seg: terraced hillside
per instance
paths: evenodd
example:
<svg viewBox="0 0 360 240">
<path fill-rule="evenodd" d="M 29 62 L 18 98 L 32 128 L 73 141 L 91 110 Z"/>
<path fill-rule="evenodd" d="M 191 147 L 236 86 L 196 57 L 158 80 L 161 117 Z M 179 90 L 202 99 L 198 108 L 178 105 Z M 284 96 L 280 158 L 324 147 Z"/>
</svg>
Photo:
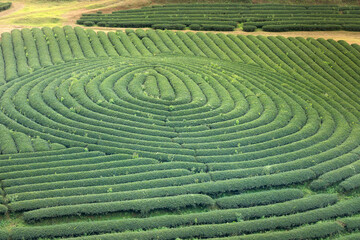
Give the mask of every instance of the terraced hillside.
<svg viewBox="0 0 360 240">
<path fill-rule="evenodd" d="M 360 199 L 358 194 L 360 171 L 360 46 L 334 40 L 191 33 L 152 30 L 120 31 L 107 33 L 68 27 L 18 30 L 2 34 L 0 57 L 0 121 L 1 125 L 0 156 L 1 200 L 0 210 L 4 215 L 0 239 L 66 238 L 71 239 L 181 239 L 205 238 L 216 239 L 316 239 L 330 236 L 331 239 L 357 239 L 360 225 Z"/>
</svg>

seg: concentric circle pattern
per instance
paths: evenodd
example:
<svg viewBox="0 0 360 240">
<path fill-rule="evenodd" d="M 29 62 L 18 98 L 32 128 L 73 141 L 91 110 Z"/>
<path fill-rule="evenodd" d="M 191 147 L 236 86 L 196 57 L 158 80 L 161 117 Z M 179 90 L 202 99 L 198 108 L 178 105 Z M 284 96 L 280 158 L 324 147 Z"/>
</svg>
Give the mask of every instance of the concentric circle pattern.
<svg viewBox="0 0 360 240">
<path fill-rule="evenodd" d="M 0 179 L 1 186 L 0 212 L 19 213 L 26 227 L 13 226 L 10 231 L 0 230 L 0 234 L 10 235 L 11 239 L 28 239 L 70 237 L 85 239 L 181 239 L 226 237 L 240 239 L 316 239 L 341 233 L 350 233 L 360 228 L 360 199 L 358 195 L 360 172 L 360 139 L 358 83 L 360 69 L 353 64 L 346 63 L 329 68 L 309 52 L 315 49 L 308 41 L 302 51 L 315 59 L 312 66 L 309 61 L 301 61 L 289 50 L 289 63 L 284 61 L 286 55 L 274 51 L 259 57 L 266 49 L 260 41 L 287 49 L 291 41 L 275 38 L 271 40 L 260 37 L 236 38 L 230 36 L 156 32 L 141 32 L 142 41 L 133 32 L 104 35 L 67 28 L 62 33 L 59 27 L 56 31 L 59 42 L 53 42 L 63 53 L 72 52 L 71 58 L 55 65 L 49 53 L 46 63 L 43 52 L 38 55 L 42 66 L 47 63 L 46 67 L 18 75 L 21 57 L 16 58 L 16 72 L 7 65 L 4 82 L 0 87 Z M 65 32 L 73 45 L 64 46 Z M 349 56 L 354 63 L 360 62 L 357 54 Z M 314 65 L 324 67 L 317 72 L 310 70 Z M 321 58 L 327 60 L 334 55 L 325 56 L 318 53 Z M 43 33 L 34 30 L 40 40 Z M 256 48 L 254 44 L 260 44 L 262 53 Z M 339 61 L 346 58 L 339 53 Z"/>
<path fill-rule="evenodd" d="M 50 68 L 19 79 L 6 85 L 1 98 L 2 116 L 14 128 L 21 125 L 27 133 L 71 147 L 81 146 L 91 149 L 100 146 L 119 149 L 114 151 L 155 158 L 165 162 L 175 160 L 207 163 L 216 162 L 234 162 L 257 166 L 288 162 L 306 155 L 315 155 L 319 153 L 318 145 L 326 150 L 339 145 L 338 141 L 326 147 L 322 142 L 331 140 L 336 125 L 343 125 L 344 130 L 350 130 L 341 120 L 342 116 L 332 109 L 325 109 L 309 96 L 303 97 L 307 90 L 300 86 L 290 92 L 284 85 L 294 85 L 291 78 L 265 71 L 257 67 L 191 58 L 169 57 L 167 58 L 142 58 L 138 59 L 124 58 L 78 62 L 75 66 L 71 64 Z M 326 121 L 321 123 L 321 119 L 328 115 Z"/>
</svg>

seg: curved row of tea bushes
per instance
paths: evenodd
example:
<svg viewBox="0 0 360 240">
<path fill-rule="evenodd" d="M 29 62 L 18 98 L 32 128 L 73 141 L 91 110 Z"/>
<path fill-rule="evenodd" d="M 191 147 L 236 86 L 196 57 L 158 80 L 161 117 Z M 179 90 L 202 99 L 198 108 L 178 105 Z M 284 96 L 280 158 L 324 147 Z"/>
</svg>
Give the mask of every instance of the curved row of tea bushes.
<svg viewBox="0 0 360 240">
<path fill-rule="evenodd" d="M 309 25 L 303 24 L 299 25 L 295 24 L 291 25 L 292 24 L 285 24 L 283 25 L 266 25 L 262 27 L 263 31 L 272 32 L 278 32 L 297 31 L 330 31 L 341 30 L 343 26 L 339 25 L 333 25 L 329 24 L 325 25 Z"/>
<path fill-rule="evenodd" d="M 86 30 L 86 33 L 89 38 L 89 40 L 94 51 L 94 54 L 98 57 L 107 57 L 108 55 L 105 50 L 100 40 L 100 36 L 98 36 L 96 32 L 90 29 Z"/>
<path fill-rule="evenodd" d="M 360 186 L 359 179 L 360 181 L 360 174 L 355 174 L 357 175 L 352 176 L 349 178 L 340 183 L 339 186 L 342 191 L 345 192 L 351 191 L 359 188 Z"/>
<path fill-rule="evenodd" d="M 65 35 L 64 29 L 59 27 L 54 27 L 53 29 L 54 35 L 58 43 L 60 51 L 61 51 L 63 60 L 67 62 L 73 60 L 74 58 L 72 51 L 68 42 L 69 38 L 67 35 Z"/>
<path fill-rule="evenodd" d="M 45 38 L 47 42 L 49 48 L 49 52 L 51 56 L 52 62 L 55 64 L 59 64 L 64 63 L 64 60 L 62 58 L 59 46 L 52 30 L 48 27 L 44 27 L 42 30 L 45 36 L 46 36 Z"/>
<path fill-rule="evenodd" d="M 350 157 L 350 163 L 351 164 L 343 166 L 339 164 L 340 162 L 344 162 L 344 160 L 348 163 L 349 161 L 346 159 L 338 159 L 340 160 L 339 163 L 334 163 L 334 168 L 329 170 L 322 175 L 316 180 L 311 183 L 310 187 L 314 190 L 320 190 L 332 185 L 338 182 L 342 181 L 359 173 L 359 158 L 356 154 L 352 154 Z"/>
<path fill-rule="evenodd" d="M 15 55 L 11 38 L 11 34 L 9 33 L 2 33 L 1 36 L 1 43 L 3 54 L 5 66 L 5 72 L 4 70 L 6 82 L 14 79 L 19 76 L 18 75 L 16 67 L 16 62 Z"/>
<path fill-rule="evenodd" d="M 141 199 L 151 198 L 155 197 L 174 196 L 188 193 L 185 185 L 181 186 L 173 186 L 153 188 L 125 191 L 118 192 L 110 186 L 110 187 L 106 189 L 106 193 L 79 195 L 59 197 L 41 198 L 29 200 L 12 201 L 9 205 L 11 211 L 15 212 L 38 209 L 42 208 L 68 205 L 89 203 L 98 202 L 108 202 Z M 202 176 L 196 175 L 192 184 L 197 182 L 206 181 Z M 168 173 L 162 173 L 163 178 L 171 178 L 177 175 L 171 175 Z M 8 195 L 10 198 L 13 196 L 16 198 L 17 195 L 12 195 Z M 192 192 L 196 195 L 196 190 Z"/>
<path fill-rule="evenodd" d="M 134 190 L 143 189 L 157 188 L 171 186 L 182 186 L 188 184 L 194 185 L 192 184 L 199 183 L 208 182 L 211 180 L 207 174 L 203 174 L 195 174 L 176 177 L 172 177 L 149 180 L 145 182 L 139 181 L 132 182 L 119 184 L 109 185 L 105 185 L 86 187 L 73 188 L 59 189 L 40 191 L 21 193 L 13 194 L 17 196 L 17 201 L 27 200 L 48 198 L 68 196 L 78 196 L 92 194 L 105 194 L 109 192 L 118 192 Z"/>
<path fill-rule="evenodd" d="M 48 151 L 0 155 L 0 176 L 2 176 L 3 202 L 12 214 L 39 214 L 34 221 L 51 218 L 45 211 L 54 211 L 54 215 L 69 214 L 71 221 L 79 219 L 75 205 L 97 210 L 96 206 L 120 206 L 126 202 L 148 202 L 197 194 L 212 202 L 205 206 L 195 205 L 206 211 L 188 214 L 187 210 L 164 216 L 152 217 L 134 212 L 132 218 L 119 221 L 102 221 L 112 215 L 104 208 L 94 222 L 81 221 L 81 228 L 74 228 L 75 222 L 35 228 L 13 228 L 9 234 L 20 232 L 19 238 L 88 236 L 98 234 L 114 234 L 113 238 L 141 238 L 150 236 L 160 228 L 161 238 L 225 237 L 229 235 L 257 234 L 275 230 L 274 236 L 292 236 L 281 231 L 343 216 L 356 216 L 359 203 L 341 198 L 338 207 L 329 206 L 337 201 L 336 195 L 325 195 L 313 192 L 311 198 L 303 198 L 303 184 L 312 186 L 330 177 L 324 188 L 340 182 L 349 180 L 358 173 L 344 171 L 338 180 L 330 178 L 338 170 L 352 167 L 359 159 L 359 87 L 358 47 L 339 42 L 297 38 L 241 36 L 219 34 L 189 33 L 154 30 L 129 30 L 106 34 L 75 28 L 34 29 L 21 35 L 24 47 L 39 49 L 43 56 L 38 55 L 39 63 L 51 61 L 52 65 L 3 83 L 0 87 L 0 120 L 7 129 L 13 129 L 16 135 L 8 130 L 15 143 L 26 136 L 32 136 L 31 146 Z M 234 208 L 241 206 L 255 206 L 243 209 L 214 210 L 219 207 Z M 224 227 L 217 224 L 227 224 L 229 233 L 217 234 Z M 22 42 L 18 31 L 9 40 Z M 59 144 L 67 149 L 51 150 L 54 143 Z M 30 56 L 18 49 L 14 56 Z M 139 225 L 146 226 L 145 232 L 125 232 L 141 230 Z M 54 63 L 61 57 L 64 63 Z M 71 60 L 82 55 L 84 59 Z M 68 219 L 59 216 L 59 222 Z M 334 187 L 335 191 L 341 191 L 341 187 Z M 242 227 L 251 231 L 243 232 Z"/>
<path fill-rule="evenodd" d="M 47 42 L 45 38 L 44 33 L 38 28 L 33 28 L 32 30 L 33 34 L 36 44 L 38 51 L 39 59 L 42 66 L 45 67 L 52 66 L 53 64 L 51 58 L 50 53 Z"/>
<path fill-rule="evenodd" d="M 109 234 L 94 236 L 81 237 L 81 239 L 98 239 L 99 237 L 102 239 L 114 239 L 118 238 L 133 239 L 152 239 L 156 237 L 163 239 L 172 239 L 178 237 L 184 238 L 193 237 L 201 237 L 206 238 L 245 234 L 255 233 L 261 231 L 266 231 L 278 229 L 285 229 L 292 227 L 300 226 L 306 224 L 316 223 L 316 222 L 335 218 L 341 216 L 346 216 L 358 213 L 360 210 L 360 206 L 359 199 L 351 199 L 351 200 L 340 202 L 334 205 L 324 208 L 286 216 L 266 218 L 257 220 L 244 221 L 232 223 L 220 224 L 212 224 L 173 228 L 143 231 L 139 232 L 129 232 Z"/>
<path fill-rule="evenodd" d="M 65 34 L 65 36 L 67 39 L 72 52 L 75 59 L 83 59 L 85 58 L 84 53 L 85 49 L 81 49 L 80 40 L 76 35 L 75 28 L 74 29 L 69 26 L 65 26 L 63 29 Z M 85 47 L 84 44 L 83 46 Z"/>
<path fill-rule="evenodd" d="M 360 218 L 358 217 L 350 217 L 346 218 L 338 219 L 340 220 L 338 221 L 345 225 L 346 229 L 349 231 L 357 230 L 360 229 Z"/>
<path fill-rule="evenodd" d="M 42 139 L 38 138 L 31 138 L 25 134 L 21 132 L 10 131 L 5 126 L 0 124 L 0 153 L 5 155 L 9 154 L 24 153 L 30 152 L 47 151 L 62 148 L 64 148 L 64 146 L 56 144 L 52 144 Z"/>
<path fill-rule="evenodd" d="M 18 152 L 18 150 L 15 144 L 13 137 L 12 137 L 10 132 L 5 126 L 1 124 L 0 127 L 0 146 L 1 154 L 13 154 Z"/>
<path fill-rule="evenodd" d="M 189 171 L 184 169 L 170 169 L 172 170 L 155 171 L 125 175 L 125 176 L 99 177 L 100 178 L 87 179 L 72 181 L 67 182 L 67 181 L 54 182 L 50 183 L 45 183 L 7 187 L 6 190 L 7 194 L 11 194 L 23 192 L 41 191 L 54 189 L 65 188 L 85 187 L 90 186 L 109 185 L 140 181 L 141 180 L 149 180 L 156 179 L 173 177 L 177 177 L 189 174 Z"/>
<path fill-rule="evenodd" d="M 256 206 L 260 205 L 264 205 L 287 201 L 300 198 L 304 196 L 302 191 L 298 189 L 283 189 L 279 190 L 273 190 L 251 193 L 236 195 L 216 199 L 216 204 L 221 208 L 236 208 Z"/>
<path fill-rule="evenodd" d="M 39 157 L 34 156 L 29 158 L 25 157 L 18 159 L 4 160 L 0 161 L 0 172 L 5 173 L 14 171 L 33 170 L 37 169 L 55 167 L 71 165 L 76 165 L 96 163 L 104 162 L 108 161 L 112 161 L 112 159 L 120 160 L 130 158 L 130 156 L 126 155 L 117 154 L 113 156 L 102 157 L 106 154 L 99 152 L 94 151 L 90 152 L 83 151 L 77 153 L 51 156 Z M 93 158 L 97 156 L 99 158 Z"/>
<path fill-rule="evenodd" d="M 24 43 L 20 30 L 16 29 L 15 29 L 11 31 L 11 36 L 13 43 L 13 47 L 15 55 L 18 74 L 20 77 L 29 73 L 29 68 L 24 50 Z"/>
<path fill-rule="evenodd" d="M 338 198 L 334 195 L 326 194 L 321 194 L 299 199 L 271 205 L 254 207 L 250 208 L 222 210 L 215 210 L 207 212 L 176 215 L 158 216 L 147 218 L 135 218 L 120 220 L 114 220 L 91 222 L 73 223 L 61 224 L 49 226 L 15 228 L 12 233 L 12 239 L 23 239 L 21 238 L 33 239 L 41 237 L 62 237 L 77 236 L 87 234 L 95 234 L 117 232 L 122 232 L 130 230 L 146 229 L 150 229 L 162 227 L 175 227 L 199 224 L 199 225 L 213 223 L 213 224 L 230 223 L 236 221 L 246 221 L 266 217 L 288 215 L 308 211 L 325 207 L 336 203 Z"/>
<path fill-rule="evenodd" d="M 322 82 L 328 82 L 327 85 L 323 85 L 326 92 L 330 92 L 336 89 L 340 89 L 348 94 L 343 94 L 340 90 L 336 93 L 356 105 L 355 101 L 353 101 L 352 90 L 347 89 L 345 88 L 349 83 L 343 80 L 347 73 L 337 65 L 341 63 L 341 61 L 338 63 L 333 62 L 327 55 L 329 53 L 322 54 L 324 48 L 320 45 L 314 46 L 313 38 L 308 41 L 304 41 L 304 39 L 298 38 L 290 38 L 291 41 L 305 53 L 306 53 L 308 57 L 301 55 L 303 60 L 307 62 L 309 66 L 316 71 L 317 73 L 325 78 L 325 81 L 319 78 Z M 326 62 L 332 62 L 331 68 Z M 315 71 L 312 73 L 308 72 L 315 77 Z M 296 54 L 300 51 L 295 51 Z M 343 74 L 343 77 L 339 76 Z M 282 39 L 283 43 L 285 41 Z M 355 88 L 349 88 L 354 89 Z"/>
<path fill-rule="evenodd" d="M 7 155 L 2 155 L 3 158 L 0 160 L 1 172 L 7 172 L 7 167 L 16 169 L 18 164 L 20 168 L 28 169 L 27 165 L 36 164 L 34 165 L 51 164 L 52 161 L 57 166 L 57 161 L 61 162 L 63 160 L 71 160 L 80 159 L 84 157 L 90 157 L 103 156 L 105 153 L 93 151 L 91 152 L 87 152 L 82 148 L 67 148 L 61 149 L 44 152 L 36 152 L 19 154 L 13 155 L 15 154 Z M 132 157 L 129 155 L 120 155 L 120 154 L 116 156 L 123 156 L 120 158 L 127 159 Z"/>
<path fill-rule="evenodd" d="M 270 6 L 266 4 L 247 5 L 239 4 L 225 4 L 221 5 L 208 3 L 207 5 L 201 4 L 188 4 L 178 5 L 170 4 L 152 8 L 146 7 L 140 9 L 116 11 L 111 14 L 102 14 L 101 12 L 94 14 L 83 14 L 77 22 L 77 24 L 92 26 L 96 24 L 101 27 L 129 27 L 138 28 L 151 27 L 157 29 L 176 29 L 181 30 L 187 27 L 193 30 L 226 31 L 231 31 L 237 27 L 237 23 L 245 23 L 244 28 L 245 31 L 253 31 L 257 28 L 248 28 L 248 26 L 263 28 L 264 31 L 286 31 L 301 30 L 305 31 L 324 30 L 342 30 L 359 31 L 357 24 L 360 20 L 357 14 L 358 10 L 348 9 L 337 6 L 324 6 L 316 8 L 311 8 L 301 5 L 274 5 Z"/>
<path fill-rule="evenodd" d="M 72 148 L 65 148 L 53 150 L 45 152 L 30 152 L 26 153 L 6 154 L 1 154 L 0 157 L 0 166 L 3 166 L 16 164 L 18 160 L 19 164 L 26 163 L 33 163 L 38 161 L 38 158 L 41 159 L 40 161 L 46 162 L 48 158 L 50 162 L 51 161 L 55 161 L 59 159 L 64 159 L 64 157 L 67 158 L 68 154 L 74 154 L 84 152 L 84 149 L 79 147 L 76 147 Z"/>
<path fill-rule="evenodd" d="M 157 170 L 179 169 L 183 168 L 185 169 L 198 171 L 207 169 L 204 164 L 197 163 L 175 162 L 170 163 L 154 164 L 147 164 L 140 166 L 121 167 L 117 168 L 109 169 L 96 170 L 89 172 L 74 172 L 41 176 L 36 176 L 25 178 L 13 179 L 9 179 L 3 180 L 6 187 L 7 186 L 14 186 L 19 185 L 40 183 L 49 182 L 53 182 L 69 180 L 75 180 L 93 178 L 102 176 L 105 177 L 113 176 L 114 174 L 118 175 L 123 174 L 131 174 L 136 173 L 147 172 Z M 139 160 L 145 162 L 150 162 L 155 160 L 143 159 L 145 160 Z"/>
<path fill-rule="evenodd" d="M 191 206 L 209 206 L 214 204 L 213 199 L 205 195 L 181 195 L 173 197 L 168 197 L 145 199 L 106 203 L 98 203 L 77 205 L 63 206 L 42 209 L 25 212 L 23 217 L 26 222 L 30 222 L 37 221 L 48 218 L 53 218 L 65 216 L 84 215 L 104 214 L 122 211 L 131 211 L 140 212 L 143 214 L 149 213 L 151 211 L 161 209 L 172 211 Z"/>
<path fill-rule="evenodd" d="M 335 239 L 338 240 L 355 240 L 359 239 L 360 235 L 360 233 L 356 232 L 354 233 L 352 233 L 348 235 L 344 235 L 337 238 Z"/>
<path fill-rule="evenodd" d="M 339 30 L 358 31 L 358 28 L 353 26 L 358 24 L 360 20 L 353 20 L 347 21 L 343 19 L 329 20 L 318 19 L 310 20 L 306 19 L 300 20 L 292 20 L 288 21 L 288 20 L 275 21 L 255 22 L 248 22 L 244 23 L 243 28 L 244 31 L 255 31 L 255 29 L 260 28 L 264 31 L 271 32 L 276 32 L 299 31 L 332 31 Z"/>
<path fill-rule="evenodd" d="M 68 30 L 65 32 L 70 34 L 70 38 L 69 38 L 67 33 L 65 37 L 65 34 L 62 29 L 56 27 L 56 28 L 53 29 L 55 36 L 55 38 L 58 42 L 58 44 L 62 54 L 62 58 L 66 61 L 67 61 L 71 60 L 73 55 L 70 50 L 70 52 L 69 53 L 70 48 L 69 46 L 72 45 L 73 50 L 76 56 L 81 58 L 81 55 L 78 50 L 74 50 L 76 49 L 76 44 L 73 43 L 73 40 L 77 40 L 76 39 L 72 37 L 72 32 Z M 34 54 L 30 54 L 30 48 L 31 44 L 25 42 L 28 42 L 27 37 L 28 39 L 28 34 L 26 30 L 22 30 L 24 41 L 26 47 L 26 51 L 29 51 L 28 58 L 31 57 L 31 59 L 35 59 Z M 38 69 L 37 61 L 28 59 L 29 66 L 34 69 Z M 116 50 L 119 50 L 121 55 L 125 54 L 126 48 L 121 51 L 122 50 L 118 49 Z M 112 37 L 114 33 L 108 35 L 110 39 L 117 40 Z M 67 42 L 65 44 L 66 39 L 63 39 L 66 37 L 71 41 Z M 127 44 L 127 48 L 131 47 Z M 46 28 L 44 28 L 44 31 L 47 31 Z M 32 67 L 32 62 L 34 62 L 33 66 Z M 121 35 L 121 37 L 126 37 L 122 35 Z M 184 53 L 186 54 L 190 53 L 188 52 Z M 176 43 L 177 43 L 178 46 L 178 40 Z M 176 34 L 172 34 L 170 35 L 174 35 Z M 25 39 L 25 35 L 27 36 Z M 177 34 L 181 35 L 180 33 Z M 70 42 L 72 43 L 69 45 Z M 53 44 L 50 45 L 53 46 Z M 114 45 L 117 46 L 117 44 Z M 95 40 L 96 42 L 96 37 Z M 84 51 L 86 50 L 85 48 Z"/>
<path fill-rule="evenodd" d="M 229 192 L 252 190 L 252 189 L 276 187 L 302 183 L 316 177 L 310 170 L 297 170 L 288 172 L 265 176 L 252 177 L 241 179 L 233 179 L 213 182 L 209 182 L 209 176 L 206 174 L 198 174 L 172 178 L 161 180 L 150 180 L 148 184 L 137 182 L 125 184 L 113 185 L 83 188 L 63 189 L 43 191 L 29 192 L 13 194 L 17 196 L 17 201 L 54 197 L 69 196 L 100 193 L 107 193 L 109 188 L 112 188 L 112 192 L 122 191 L 171 186 L 183 186 L 188 193 L 194 193 L 217 194 Z M 55 176 L 51 176 L 47 177 L 33 177 L 34 181 L 37 178 L 43 182 L 46 180 L 52 180 Z M 82 179 L 80 175 L 92 175 L 89 173 L 77 173 L 78 177 L 75 179 Z M 140 169 L 146 168 L 150 170 L 151 165 L 147 166 L 139 166 Z M 135 167 L 122 168 L 125 169 L 130 169 Z M 31 179 L 18 179 L 25 181 Z M 67 174 L 61 174 L 65 177 Z M 71 178 L 66 178 L 67 180 L 71 180 Z M 11 180 L 5 180 L 7 183 Z M 93 173 L 93 177 L 97 176 Z"/>
<path fill-rule="evenodd" d="M 85 58 L 89 58 L 90 59 L 96 57 L 96 56 L 92 47 L 90 43 L 90 40 L 84 29 L 79 27 L 74 27 L 74 31 L 78 39 L 79 39 L 79 43 Z"/>
<path fill-rule="evenodd" d="M 44 166 L 44 168 L 25 170 L 27 169 L 17 171 L 1 173 L 1 177 L 7 180 L 14 179 L 18 179 L 29 178 L 37 176 L 45 176 L 55 174 L 65 174 L 75 172 L 98 170 L 113 168 L 127 167 L 136 165 L 140 165 L 155 164 L 159 162 L 153 159 L 139 158 L 134 160 L 120 161 L 118 157 L 112 155 L 105 157 L 98 157 L 94 159 L 90 159 L 84 158 L 84 162 L 81 162 L 81 164 L 75 164 L 70 166 L 67 164 L 61 164 L 61 166 Z"/>
<path fill-rule="evenodd" d="M 344 232 L 344 228 L 339 223 L 332 221 L 327 221 L 325 222 L 320 222 L 315 224 L 307 225 L 291 229 L 292 230 L 277 231 L 273 231 L 262 233 L 252 234 L 241 236 L 232 237 L 214 238 L 209 238 L 212 240 L 253 240 L 280 239 L 317 239 L 324 238 L 335 235 L 339 233 Z M 345 236 L 344 239 L 348 239 Z M 342 239 L 344 238 L 339 238 Z"/>
</svg>

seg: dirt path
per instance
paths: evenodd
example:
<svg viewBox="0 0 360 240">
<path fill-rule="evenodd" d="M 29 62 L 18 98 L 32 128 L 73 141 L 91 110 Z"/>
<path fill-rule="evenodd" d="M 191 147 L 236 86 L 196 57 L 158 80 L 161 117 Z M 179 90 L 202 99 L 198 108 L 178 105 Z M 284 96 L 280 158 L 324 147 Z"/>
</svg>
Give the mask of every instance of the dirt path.
<svg viewBox="0 0 360 240">
<path fill-rule="evenodd" d="M 110 13 L 114 11 L 122 10 L 127 9 L 133 9 L 140 8 L 144 6 L 149 6 L 147 5 L 151 4 L 151 0 L 126 0 L 120 1 L 120 2 L 116 0 L 105 7 L 96 8 L 94 9 L 90 9 L 90 10 L 85 8 L 83 9 L 79 9 L 75 10 L 63 15 L 64 19 L 65 17 L 64 25 L 74 25 L 79 18 L 80 18 L 82 14 L 87 13 L 95 13 L 98 11 L 100 11 L 104 13 Z"/>
</svg>

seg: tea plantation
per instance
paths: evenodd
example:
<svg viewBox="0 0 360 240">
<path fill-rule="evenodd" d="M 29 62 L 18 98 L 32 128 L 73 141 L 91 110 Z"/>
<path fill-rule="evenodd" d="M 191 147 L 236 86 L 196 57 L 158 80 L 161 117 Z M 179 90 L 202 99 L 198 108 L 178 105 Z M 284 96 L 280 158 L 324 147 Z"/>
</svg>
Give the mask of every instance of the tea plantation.
<svg viewBox="0 0 360 240">
<path fill-rule="evenodd" d="M 0 210 L 4 224 L 0 228 L 0 239 L 160 239 L 358 239 L 360 224 L 360 45 L 334 40 L 233 35 L 153 30 L 132 30 L 105 33 L 66 26 L 16 30 L 1 35 L 0 68 L 0 171 L 1 189 Z"/>
<path fill-rule="evenodd" d="M 181 30 L 187 27 L 193 30 L 227 31 L 231 31 L 238 27 L 238 24 L 243 24 L 243 30 L 250 32 L 260 28 L 264 31 L 276 32 L 293 31 L 328 31 L 337 30 L 360 31 L 360 6 L 315 5 L 263 4 L 216 3 L 212 4 L 206 3 L 200 4 L 178 4 L 156 5 L 139 9 L 135 9 L 115 11 L 110 14 L 103 14 L 100 12 L 93 14 L 83 14 L 77 22 L 79 24 L 89 26 L 97 25 L 101 27 L 151 27 L 157 29 L 176 29 Z"/>
</svg>

